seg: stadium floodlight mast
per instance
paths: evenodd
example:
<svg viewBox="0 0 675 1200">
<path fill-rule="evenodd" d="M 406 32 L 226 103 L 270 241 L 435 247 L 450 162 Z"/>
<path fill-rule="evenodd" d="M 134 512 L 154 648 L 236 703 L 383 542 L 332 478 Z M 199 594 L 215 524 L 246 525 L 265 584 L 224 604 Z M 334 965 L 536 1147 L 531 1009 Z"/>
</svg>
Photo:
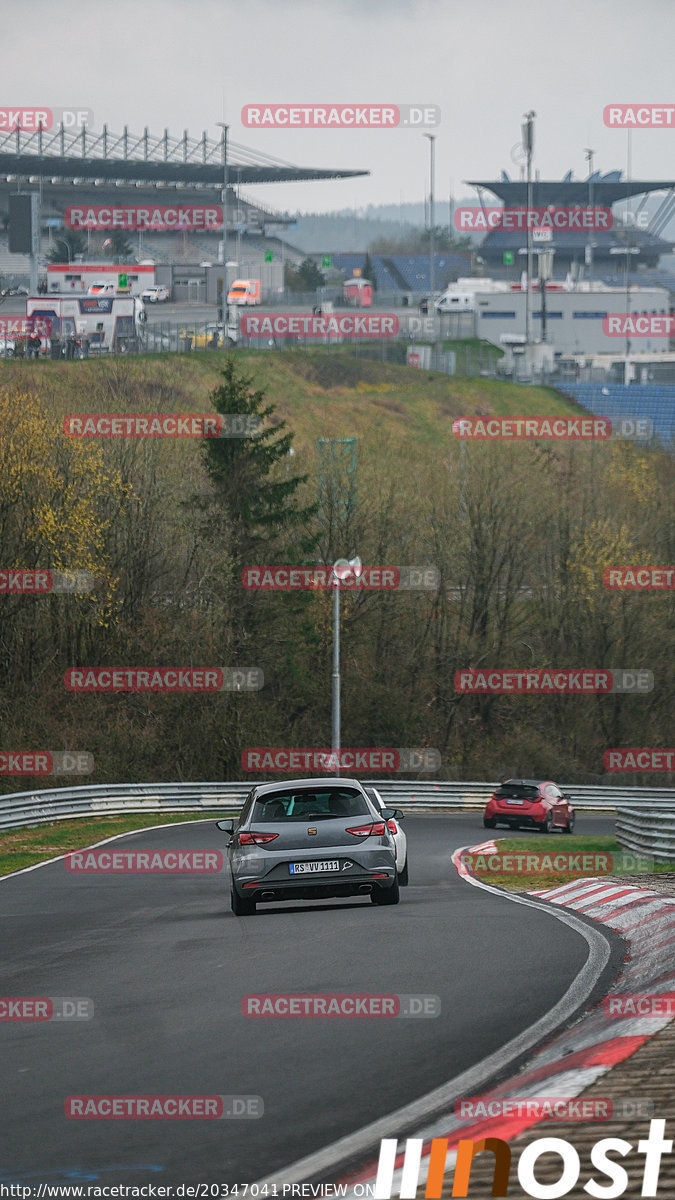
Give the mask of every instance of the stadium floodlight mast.
<svg viewBox="0 0 675 1200">
<path fill-rule="evenodd" d="M 335 763 L 335 774 L 340 775 L 339 753 L 341 746 L 340 660 L 340 617 L 339 598 L 341 582 L 353 574 L 358 579 L 362 572 L 362 561 L 357 555 L 352 561 L 341 557 L 334 562 L 332 575 L 333 591 L 333 661 L 331 681 L 332 714 L 331 727 L 331 758 Z"/>
<path fill-rule="evenodd" d="M 215 122 L 223 131 L 222 139 L 223 157 L 223 192 L 222 197 L 223 205 L 223 288 L 221 302 L 221 319 L 227 324 L 227 196 L 227 192 L 229 183 L 227 153 L 227 139 L 229 126 L 222 122 Z"/>
<path fill-rule="evenodd" d="M 422 135 L 429 140 L 430 146 L 430 187 L 429 210 L 429 225 L 430 229 L 429 248 L 430 283 L 430 288 L 432 304 L 432 309 L 435 289 L 434 224 L 435 217 L 434 204 L 435 176 L 435 135 L 426 133 Z"/>
<path fill-rule="evenodd" d="M 531 283 L 533 268 L 533 240 L 530 213 L 532 206 L 532 160 L 534 141 L 534 127 L 533 123 L 536 113 L 532 109 L 524 115 L 524 123 L 522 127 L 522 139 L 527 158 L 527 281 L 525 321 L 526 346 L 529 346 L 531 338 Z"/>
<path fill-rule="evenodd" d="M 593 159 L 595 152 L 593 149 L 586 148 L 584 152 L 588 165 L 589 174 L 588 179 L 588 205 L 590 210 L 592 210 L 593 204 Z M 589 281 L 593 282 L 593 248 L 598 243 L 593 243 L 591 233 L 589 229 L 585 259 L 589 269 Z"/>
</svg>

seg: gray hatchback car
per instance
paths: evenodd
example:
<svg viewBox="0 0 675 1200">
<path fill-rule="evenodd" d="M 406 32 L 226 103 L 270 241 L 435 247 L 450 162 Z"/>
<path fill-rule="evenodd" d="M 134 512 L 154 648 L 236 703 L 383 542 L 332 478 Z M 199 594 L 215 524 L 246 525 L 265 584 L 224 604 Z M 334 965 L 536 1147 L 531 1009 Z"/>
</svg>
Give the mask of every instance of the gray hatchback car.
<svg viewBox="0 0 675 1200">
<path fill-rule="evenodd" d="M 393 905 L 400 900 L 392 833 L 387 829 L 385 812 L 376 810 L 358 780 L 346 778 L 318 778 L 255 786 L 248 795 L 238 818 L 217 821 L 218 828 L 230 835 L 228 855 L 232 881 L 231 900 L 233 913 L 238 916 L 254 914 L 257 903 L 367 895 L 375 905 Z"/>
</svg>

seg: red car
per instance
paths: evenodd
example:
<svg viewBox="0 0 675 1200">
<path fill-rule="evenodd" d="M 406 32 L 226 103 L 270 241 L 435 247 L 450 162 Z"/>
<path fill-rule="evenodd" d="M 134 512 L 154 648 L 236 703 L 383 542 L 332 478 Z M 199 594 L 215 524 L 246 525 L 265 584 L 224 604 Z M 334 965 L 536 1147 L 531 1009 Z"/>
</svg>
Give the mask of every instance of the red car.
<svg viewBox="0 0 675 1200">
<path fill-rule="evenodd" d="M 575 813 L 571 801 L 553 781 L 512 779 L 503 782 L 492 795 L 485 808 L 483 819 L 483 827 L 493 829 L 500 823 L 512 828 L 536 828 L 548 834 L 554 829 L 560 829 L 564 833 L 571 834 L 575 824 Z"/>
</svg>

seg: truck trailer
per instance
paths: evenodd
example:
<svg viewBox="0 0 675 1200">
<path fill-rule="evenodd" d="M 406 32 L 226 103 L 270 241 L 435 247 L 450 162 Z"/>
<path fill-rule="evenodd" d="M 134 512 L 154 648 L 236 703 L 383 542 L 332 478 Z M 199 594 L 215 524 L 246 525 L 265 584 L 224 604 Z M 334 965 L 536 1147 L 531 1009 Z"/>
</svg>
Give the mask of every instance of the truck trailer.
<svg viewBox="0 0 675 1200">
<path fill-rule="evenodd" d="M 43 318 L 51 322 L 51 343 L 58 339 L 64 344 L 72 334 L 79 339 L 87 338 L 91 352 L 121 352 L 138 350 L 145 340 L 146 311 L 142 301 L 139 297 L 97 294 L 80 296 L 54 295 L 28 297 L 26 301 L 26 316 Z"/>
</svg>

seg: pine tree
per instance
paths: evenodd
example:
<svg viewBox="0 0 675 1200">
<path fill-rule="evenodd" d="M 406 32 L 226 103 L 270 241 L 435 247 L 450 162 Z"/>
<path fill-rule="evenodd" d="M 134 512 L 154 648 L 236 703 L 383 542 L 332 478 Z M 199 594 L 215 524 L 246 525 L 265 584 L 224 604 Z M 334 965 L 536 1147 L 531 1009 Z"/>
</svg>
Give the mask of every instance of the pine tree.
<svg viewBox="0 0 675 1200">
<path fill-rule="evenodd" d="M 317 504 L 302 506 L 296 493 L 309 476 L 288 473 L 288 458 L 294 437 L 293 432 L 285 432 L 286 422 L 269 423 L 275 412 L 274 406 L 266 402 L 264 391 L 251 389 L 252 380 L 238 374 L 235 361 L 228 357 L 222 372 L 223 382 L 211 395 L 217 413 L 258 418 L 261 431 L 251 437 L 206 439 L 203 444 L 206 466 L 213 489 L 215 508 L 211 507 L 210 532 L 222 540 L 225 526 L 229 553 L 237 566 L 253 565 L 262 553 L 272 551 L 283 561 L 297 560 L 298 555 L 308 554 L 316 545 L 317 535 L 311 532 L 310 523 L 317 510 Z M 287 471 L 284 476 L 274 469 L 285 460 Z"/>
</svg>

